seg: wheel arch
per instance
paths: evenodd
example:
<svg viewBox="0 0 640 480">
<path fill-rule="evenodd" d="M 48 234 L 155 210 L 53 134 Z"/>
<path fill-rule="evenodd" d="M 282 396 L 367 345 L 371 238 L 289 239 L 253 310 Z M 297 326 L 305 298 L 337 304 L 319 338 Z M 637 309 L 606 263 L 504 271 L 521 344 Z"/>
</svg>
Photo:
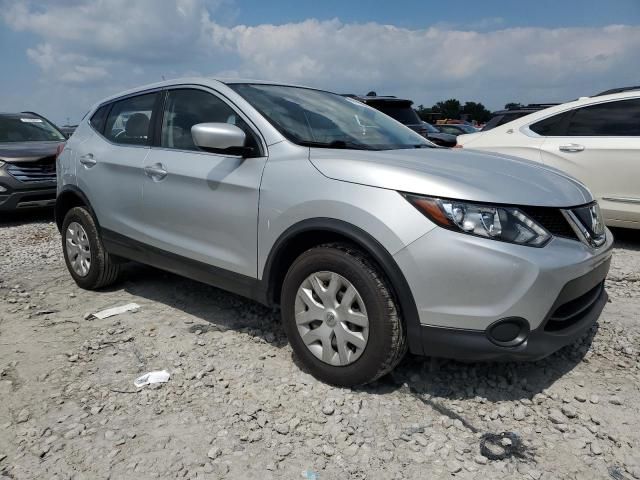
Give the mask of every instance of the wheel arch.
<svg viewBox="0 0 640 480">
<path fill-rule="evenodd" d="M 89 211 L 99 229 L 99 223 L 87 197 L 79 188 L 74 185 L 66 185 L 63 189 L 57 196 L 54 209 L 56 225 L 59 231 L 61 231 L 65 216 L 69 210 L 75 207 L 82 206 L 86 207 Z"/>
<path fill-rule="evenodd" d="M 420 338 L 420 323 L 416 304 L 407 281 L 393 257 L 382 244 L 366 231 L 345 221 L 329 218 L 316 218 L 305 220 L 293 225 L 283 232 L 274 244 L 266 261 L 262 276 L 263 284 L 266 284 L 266 299 L 268 304 L 279 304 L 281 289 L 284 278 L 294 260 L 305 251 L 315 246 L 330 242 L 341 241 L 355 245 L 375 261 L 388 281 L 406 327 L 409 350 L 413 353 L 423 354 Z"/>
</svg>

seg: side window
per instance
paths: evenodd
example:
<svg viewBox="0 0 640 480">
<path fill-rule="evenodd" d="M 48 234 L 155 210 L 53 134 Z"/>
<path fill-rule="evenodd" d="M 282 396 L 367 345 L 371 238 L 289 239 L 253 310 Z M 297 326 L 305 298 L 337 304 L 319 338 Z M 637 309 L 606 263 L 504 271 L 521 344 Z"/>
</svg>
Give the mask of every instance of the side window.
<svg viewBox="0 0 640 480">
<path fill-rule="evenodd" d="M 259 152 L 258 142 L 253 132 L 237 113 L 224 102 L 215 96 L 202 90 L 190 89 L 177 89 L 168 91 L 164 109 L 161 136 L 161 147 L 185 150 L 200 150 L 193 142 L 191 131 L 192 126 L 201 123 L 228 123 L 238 126 L 247 134 L 246 146 L 251 147 L 256 154 Z"/>
<path fill-rule="evenodd" d="M 103 131 L 106 119 L 106 116 L 110 106 L 110 104 L 104 105 L 97 109 L 90 119 L 90 123 L 94 129 L 100 133 L 104 132 Z"/>
<path fill-rule="evenodd" d="M 570 121 L 567 134 L 571 136 L 603 136 L 607 137 L 630 136 L 640 136 L 640 99 L 632 99 L 605 103 L 584 107 L 576 110 Z"/>
<path fill-rule="evenodd" d="M 147 145 L 149 137 L 152 112 L 157 97 L 157 93 L 152 93 L 128 98 L 114 103 L 107 119 L 104 134 L 106 138 L 115 143 L 121 144 L 138 145 Z"/>
<path fill-rule="evenodd" d="M 533 124 L 529 127 L 532 131 L 542 136 L 561 136 L 565 135 L 566 127 L 566 120 L 572 112 L 566 112 L 544 119 Z"/>
</svg>

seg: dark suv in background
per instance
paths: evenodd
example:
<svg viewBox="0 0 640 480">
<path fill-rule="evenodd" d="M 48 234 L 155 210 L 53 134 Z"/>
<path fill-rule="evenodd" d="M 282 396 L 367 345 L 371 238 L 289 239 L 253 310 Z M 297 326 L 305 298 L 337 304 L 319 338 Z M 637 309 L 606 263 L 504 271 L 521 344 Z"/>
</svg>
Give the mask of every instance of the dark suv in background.
<svg viewBox="0 0 640 480">
<path fill-rule="evenodd" d="M 493 112 L 491 118 L 482 129 L 482 131 L 487 131 L 527 115 L 531 113 L 557 105 L 557 103 L 546 103 L 544 104 L 529 104 L 525 106 L 521 106 Z"/>
<path fill-rule="evenodd" d="M 398 98 L 394 96 L 378 96 L 375 92 L 371 92 L 364 96 L 349 94 L 343 95 L 357 100 L 382 112 L 410 128 L 434 143 L 440 146 L 450 147 L 455 146 L 456 142 L 455 136 L 440 132 L 438 129 L 427 123 L 422 121 L 412 106 L 413 102 L 407 99 Z"/>
<path fill-rule="evenodd" d="M 40 115 L 30 112 L 21 113 L 0 113 L 0 211 L 6 211 L 27 208 L 51 206 L 55 204 L 56 190 L 56 155 L 64 147 L 65 136 L 55 125 Z"/>
</svg>

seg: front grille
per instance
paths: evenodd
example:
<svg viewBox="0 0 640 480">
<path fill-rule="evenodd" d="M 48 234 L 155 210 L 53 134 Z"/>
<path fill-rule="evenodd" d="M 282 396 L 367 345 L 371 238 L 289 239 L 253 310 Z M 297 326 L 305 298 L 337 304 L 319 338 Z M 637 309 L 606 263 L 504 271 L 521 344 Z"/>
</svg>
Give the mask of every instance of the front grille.
<svg viewBox="0 0 640 480">
<path fill-rule="evenodd" d="M 544 330 L 554 332 L 566 329 L 578 322 L 588 314 L 591 309 L 600 297 L 604 289 L 604 282 L 601 282 L 586 293 L 558 307 L 553 313 L 545 325 Z"/>
<path fill-rule="evenodd" d="M 49 156 L 34 162 L 30 162 L 10 164 L 7 165 L 6 170 L 8 173 L 21 182 L 56 181 L 56 167 L 55 156 Z"/>
<path fill-rule="evenodd" d="M 574 231 L 560 210 L 556 208 L 542 207 L 519 207 L 521 209 L 553 235 L 572 239 L 579 240 Z"/>
<path fill-rule="evenodd" d="M 577 228 L 577 235 L 582 241 L 593 248 L 600 248 L 606 241 L 606 230 L 600 209 L 597 203 L 593 202 L 592 204 L 574 208 L 566 212 L 568 218 Z"/>
</svg>

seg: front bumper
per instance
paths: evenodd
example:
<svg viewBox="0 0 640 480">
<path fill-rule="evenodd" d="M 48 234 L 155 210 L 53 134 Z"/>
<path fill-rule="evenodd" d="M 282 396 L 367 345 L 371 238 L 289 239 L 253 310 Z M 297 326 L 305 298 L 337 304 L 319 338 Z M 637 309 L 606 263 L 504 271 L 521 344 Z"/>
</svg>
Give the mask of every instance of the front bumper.
<svg viewBox="0 0 640 480">
<path fill-rule="evenodd" d="M 542 358 L 575 341 L 595 323 L 607 301 L 604 283 L 609 268 L 613 238 L 608 231 L 606 244 L 595 251 L 578 241 L 555 237 L 545 248 L 525 247 L 473 237 L 437 228 L 394 255 L 408 282 L 418 309 L 420 322 L 418 338 L 410 339 L 411 351 L 415 354 L 464 360 L 531 360 Z M 506 319 L 516 319 L 524 328 L 513 342 L 501 343 L 491 334 L 493 327 Z"/>
<path fill-rule="evenodd" d="M 0 207 L 0 211 L 11 211 L 21 209 L 53 206 L 55 204 L 56 192 L 56 181 L 45 181 L 23 182 L 16 179 L 0 167 L 0 188 Z"/>
<path fill-rule="evenodd" d="M 607 302 L 608 296 L 604 288 L 604 280 L 609 268 L 609 260 L 592 272 L 568 283 L 560 294 L 544 322 L 537 329 L 525 333 L 524 341 L 513 347 L 496 344 L 488 330 L 483 331 L 454 329 L 422 325 L 420 330 L 422 354 L 435 357 L 453 358 L 464 361 L 494 360 L 498 361 L 533 360 L 541 359 L 574 342 L 590 329 L 596 322 Z M 572 307 L 565 325 L 554 319 L 554 313 L 567 306 Z"/>
</svg>

